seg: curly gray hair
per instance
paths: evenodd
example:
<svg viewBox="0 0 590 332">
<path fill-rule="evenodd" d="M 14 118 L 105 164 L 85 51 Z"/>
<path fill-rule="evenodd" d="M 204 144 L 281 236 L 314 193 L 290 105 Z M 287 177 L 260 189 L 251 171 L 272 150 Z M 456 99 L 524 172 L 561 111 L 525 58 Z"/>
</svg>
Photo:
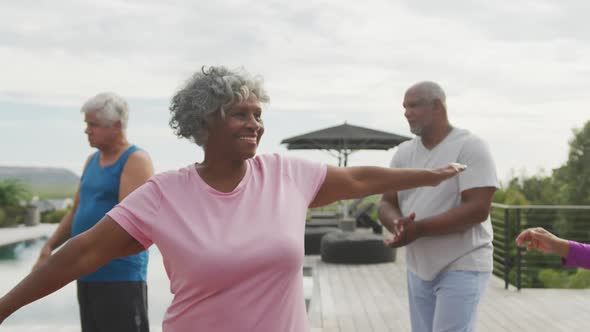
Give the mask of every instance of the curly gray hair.
<svg viewBox="0 0 590 332">
<path fill-rule="evenodd" d="M 267 103 L 271 100 L 263 86 L 263 82 L 260 76 L 253 77 L 242 68 L 231 70 L 223 66 L 212 66 L 207 69 L 203 67 L 200 72 L 195 73 L 182 88 L 173 96 L 169 109 L 171 113 L 170 125 L 174 130 L 177 136 L 193 140 L 198 146 L 203 146 L 207 142 L 209 121 L 216 112 L 220 112 L 221 116 L 225 118 L 225 111 L 230 109 L 236 104 L 247 100 L 253 97 L 262 103 Z"/>
</svg>

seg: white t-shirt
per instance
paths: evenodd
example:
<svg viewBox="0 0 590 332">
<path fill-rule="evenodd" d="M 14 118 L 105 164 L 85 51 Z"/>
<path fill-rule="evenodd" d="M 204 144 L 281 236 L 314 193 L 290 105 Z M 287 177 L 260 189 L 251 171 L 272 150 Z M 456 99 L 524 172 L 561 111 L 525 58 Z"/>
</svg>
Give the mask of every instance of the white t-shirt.
<svg viewBox="0 0 590 332">
<path fill-rule="evenodd" d="M 419 136 L 400 145 L 391 162 L 391 167 L 400 168 L 433 168 L 443 166 L 451 162 L 457 162 L 467 165 L 467 169 L 456 177 L 446 181 L 435 187 L 425 187 L 397 192 L 401 213 L 405 216 L 415 211 L 417 222 L 425 218 L 443 213 L 461 204 L 461 192 L 469 189 L 481 187 L 498 187 L 495 165 L 488 147 L 484 141 L 466 130 L 454 128 L 440 143 L 431 150 L 425 148 Z M 493 233 L 489 216 L 487 220 L 472 227 L 466 231 L 438 236 L 420 238 L 406 247 L 406 260 L 408 269 L 424 280 L 432 280 L 441 272 L 447 270 L 492 271 L 493 249 L 492 243 Z"/>
</svg>

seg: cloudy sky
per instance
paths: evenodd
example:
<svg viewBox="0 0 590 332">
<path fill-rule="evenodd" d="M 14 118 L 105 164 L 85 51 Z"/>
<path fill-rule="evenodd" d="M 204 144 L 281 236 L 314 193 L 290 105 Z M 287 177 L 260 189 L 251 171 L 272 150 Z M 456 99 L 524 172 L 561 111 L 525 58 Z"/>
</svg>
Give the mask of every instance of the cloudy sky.
<svg viewBox="0 0 590 332">
<path fill-rule="evenodd" d="M 177 168 L 203 158 L 199 148 L 176 138 L 168 126 L 168 103 L 175 90 L 202 65 L 223 64 L 232 67 L 241 66 L 264 77 L 272 100 L 264 115 L 267 130 L 259 152 L 282 152 L 334 163 L 335 159 L 326 153 L 286 151 L 279 143 L 284 138 L 345 122 L 410 136 L 401 105 L 405 88 L 418 80 L 437 80 L 447 91 L 451 123 L 468 129 L 487 140 L 496 159 L 499 177 L 504 180 L 513 172 L 531 174 L 560 166 L 566 159 L 571 130 L 590 120 L 590 95 L 585 90 L 590 84 L 590 30 L 586 17 L 590 3 L 582 0 L 558 1 L 460 0 L 456 1 L 396 0 L 336 0 L 308 2 L 302 1 L 138 1 L 22 0 L 2 2 L 0 13 L 0 165 L 60 166 L 80 173 L 85 157 L 92 152 L 83 133 L 83 120 L 78 108 L 86 99 L 102 91 L 115 91 L 128 99 L 132 112 L 128 131 L 130 140 L 149 151 L 158 171 Z M 370 164 L 388 165 L 392 151 L 382 152 L 359 152 L 351 156 L 350 165 Z"/>
</svg>

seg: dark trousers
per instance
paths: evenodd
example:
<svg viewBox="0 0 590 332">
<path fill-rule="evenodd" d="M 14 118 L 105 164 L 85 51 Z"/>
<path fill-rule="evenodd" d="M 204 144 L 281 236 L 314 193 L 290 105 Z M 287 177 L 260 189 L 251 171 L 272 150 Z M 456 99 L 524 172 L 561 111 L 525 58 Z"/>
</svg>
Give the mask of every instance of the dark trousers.
<svg viewBox="0 0 590 332">
<path fill-rule="evenodd" d="M 147 286 L 145 282 L 89 282 L 77 281 L 77 288 L 78 300 L 79 304 L 82 332 L 149 332 L 147 293 Z"/>
</svg>

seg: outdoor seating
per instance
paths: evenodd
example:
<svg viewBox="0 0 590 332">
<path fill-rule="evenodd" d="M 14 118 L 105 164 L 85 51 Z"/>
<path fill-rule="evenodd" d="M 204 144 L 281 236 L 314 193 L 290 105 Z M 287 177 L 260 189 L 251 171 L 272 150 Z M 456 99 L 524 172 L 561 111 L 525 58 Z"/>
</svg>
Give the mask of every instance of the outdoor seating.
<svg viewBox="0 0 590 332">
<path fill-rule="evenodd" d="M 323 219 L 315 220 L 311 220 L 306 222 L 306 228 L 328 227 L 333 227 L 338 228 L 339 226 L 339 220 L 341 219 Z"/>
<path fill-rule="evenodd" d="M 332 263 L 355 264 L 370 264 L 390 262 L 395 261 L 395 250 L 384 245 L 383 240 L 383 236 L 369 233 L 347 232 L 332 232 L 322 237 L 320 248 L 320 252 L 322 261 Z"/>
<path fill-rule="evenodd" d="M 309 228 L 307 226 L 305 230 L 304 243 L 304 255 L 319 255 L 322 238 L 327 234 L 335 233 L 339 233 L 342 231 L 338 228 L 334 227 L 313 227 Z"/>
<path fill-rule="evenodd" d="M 320 219 L 333 219 L 338 218 L 340 214 L 338 212 L 334 211 L 311 211 L 310 214 L 310 218 L 311 220 Z"/>
<path fill-rule="evenodd" d="M 371 213 L 376 207 L 374 203 L 366 203 L 357 207 L 352 215 L 352 216 L 356 221 L 356 226 L 360 228 L 372 228 L 374 234 L 383 234 L 383 229 L 382 225 L 375 220 L 370 216 Z"/>
<path fill-rule="evenodd" d="M 353 200 L 349 206 L 350 217 L 345 220 L 351 222 L 351 229 L 344 227 L 343 220 L 339 215 L 335 218 L 329 218 L 330 211 L 317 211 L 310 214 L 312 218 L 306 222 L 305 229 L 305 241 L 304 246 L 305 255 L 319 255 L 320 253 L 322 239 L 325 235 L 335 233 L 342 233 L 343 229 L 347 233 L 353 232 L 356 227 L 372 228 L 374 234 L 382 234 L 382 226 L 369 215 L 375 208 L 375 204 L 370 202 L 363 203 L 364 198 Z M 362 241 L 368 241 L 368 238 Z"/>
</svg>

